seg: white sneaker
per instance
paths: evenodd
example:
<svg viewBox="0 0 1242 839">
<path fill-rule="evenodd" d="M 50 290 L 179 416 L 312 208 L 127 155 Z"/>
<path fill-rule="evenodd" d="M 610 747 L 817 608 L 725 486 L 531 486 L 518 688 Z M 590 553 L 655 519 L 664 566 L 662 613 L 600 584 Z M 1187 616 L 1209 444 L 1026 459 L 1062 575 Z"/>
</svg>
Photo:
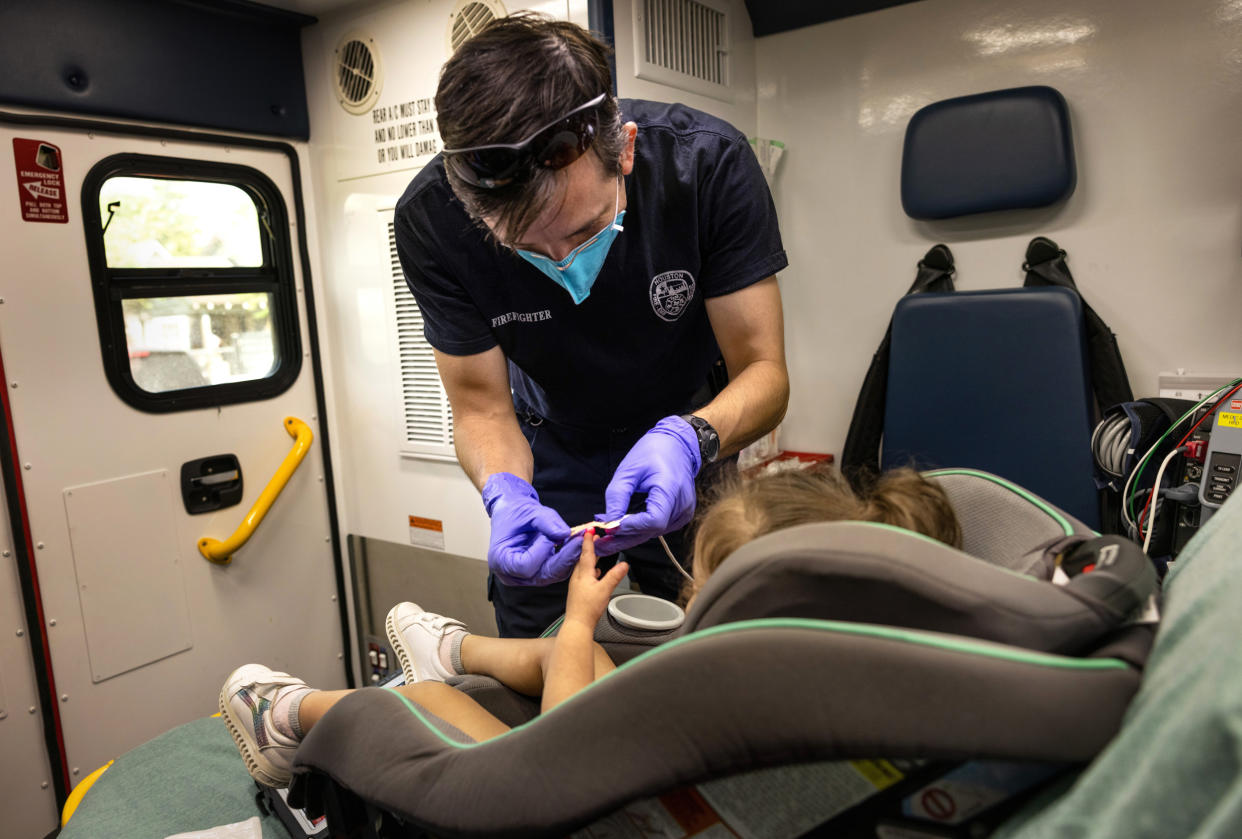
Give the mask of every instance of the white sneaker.
<svg viewBox="0 0 1242 839">
<path fill-rule="evenodd" d="M 386 635 L 400 662 L 407 684 L 423 681 L 443 681 L 457 674 L 443 665 L 439 654 L 441 643 L 445 636 L 454 630 L 465 631 L 465 625 L 459 621 L 422 610 L 418 605 L 410 602 L 402 602 L 391 609 L 386 618 Z"/>
<path fill-rule="evenodd" d="M 287 686 L 305 687 L 305 682 L 282 672 L 274 671 L 261 664 L 247 664 L 237 669 L 229 676 L 220 693 L 219 704 L 222 717 L 239 750 L 249 772 L 260 783 L 274 788 L 288 787 L 291 777 L 291 763 L 299 741 L 281 734 L 273 723 L 271 707 L 280 692 Z"/>
</svg>

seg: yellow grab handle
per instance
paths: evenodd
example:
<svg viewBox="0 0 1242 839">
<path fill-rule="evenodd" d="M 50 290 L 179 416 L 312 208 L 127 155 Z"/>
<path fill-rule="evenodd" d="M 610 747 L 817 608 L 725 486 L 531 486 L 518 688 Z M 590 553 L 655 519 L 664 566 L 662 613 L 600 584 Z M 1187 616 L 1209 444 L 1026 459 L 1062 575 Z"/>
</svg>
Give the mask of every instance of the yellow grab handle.
<svg viewBox="0 0 1242 839">
<path fill-rule="evenodd" d="M 233 553 L 240 549 L 251 537 L 307 453 L 313 438 L 313 433 L 307 424 L 294 417 L 285 417 L 284 427 L 295 440 L 294 445 L 233 535 L 223 542 L 210 537 L 203 537 L 197 542 L 200 553 L 209 561 L 219 564 L 230 564 Z"/>
</svg>

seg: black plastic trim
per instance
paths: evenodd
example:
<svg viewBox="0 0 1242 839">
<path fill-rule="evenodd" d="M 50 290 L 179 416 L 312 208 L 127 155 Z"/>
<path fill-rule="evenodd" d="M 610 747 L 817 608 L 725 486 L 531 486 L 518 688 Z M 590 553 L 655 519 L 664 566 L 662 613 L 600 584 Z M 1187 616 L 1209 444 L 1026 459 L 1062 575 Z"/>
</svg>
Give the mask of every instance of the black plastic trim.
<svg viewBox="0 0 1242 839">
<path fill-rule="evenodd" d="M 22 594 L 23 612 L 29 640 L 41 715 L 45 747 L 51 771 L 53 788 L 58 811 L 63 810 L 69 791 L 67 761 L 62 747 L 59 708 L 55 700 L 53 677 L 37 579 L 33 563 L 28 522 L 24 509 L 24 492 L 16 462 L 16 431 L 11 427 L 6 395 L 4 410 L 0 410 L 0 432 L 0 469 L 3 473 L 3 485 L 12 538 L 14 561 Z"/>
<path fill-rule="evenodd" d="M 588 26 L 589 30 L 599 35 L 613 50 L 608 57 L 609 68 L 612 78 L 612 88 L 611 93 L 615 96 L 617 92 L 617 75 L 615 55 L 615 33 L 613 9 L 613 0 L 588 0 Z"/>
<path fill-rule="evenodd" d="M 13 113 L 0 110 L 0 123 L 88 131 L 271 150 L 285 155 L 290 166 L 299 259 L 301 270 L 318 419 L 318 433 L 323 459 L 324 480 L 334 564 L 340 627 L 342 635 L 342 657 L 347 687 L 358 687 L 352 663 L 353 654 L 340 537 L 322 368 L 307 234 L 300 162 L 296 149 L 286 142 L 178 129 L 161 128 L 68 117 Z"/>
<path fill-rule="evenodd" d="M 125 403 L 147 413 L 163 413 L 247 402 L 275 397 L 293 385 L 301 372 L 302 352 L 287 211 L 278 187 L 259 170 L 235 164 L 126 153 L 103 158 L 85 176 L 81 193 L 83 220 L 105 374 L 112 388 Z M 159 269 L 112 269 L 107 266 L 99 201 L 100 189 L 109 178 L 126 176 L 162 178 L 231 184 L 240 188 L 255 202 L 263 253 L 262 268 L 222 269 L 219 278 L 210 268 L 166 271 Z M 278 358 L 275 368 L 265 378 L 158 393 L 147 391 L 135 384 L 130 367 L 121 301 L 128 298 L 185 296 L 208 293 L 237 293 L 245 291 L 271 292 L 273 301 L 271 316 Z M 264 215 L 270 235 L 263 235 Z"/>
</svg>

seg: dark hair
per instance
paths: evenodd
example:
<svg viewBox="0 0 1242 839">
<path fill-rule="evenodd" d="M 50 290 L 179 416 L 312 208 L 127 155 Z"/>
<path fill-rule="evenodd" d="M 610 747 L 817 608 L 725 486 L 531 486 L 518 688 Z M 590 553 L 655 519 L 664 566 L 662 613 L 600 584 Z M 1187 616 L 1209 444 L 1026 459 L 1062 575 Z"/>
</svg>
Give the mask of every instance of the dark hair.
<svg viewBox="0 0 1242 839">
<path fill-rule="evenodd" d="M 607 175 L 620 175 L 619 159 L 625 143 L 617 101 L 611 94 L 610 47 L 579 26 L 536 13 L 524 12 L 497 19 L 463 44 L 443 66 L 435 98 L 439 129 L 444 148 L 465 148 L 492 143 L 517 142 L 602 93 L 609 94 L 597 109 L 598 129 L 591 148 Z M 536 168 L 530 180 L 491 190 L 475 187 L 455 175 L 452 157 L 447 156 L 444 165 L 452 189 L 474 220 L 488 219 L 511 238 L 519 238 L 540 215 L 556 195 L 557 172 Z"/>
<path fill-rule="evenodd" d="M 688 582 L 682 597 L 688 600 L 725 559 L 744 544 L 760 536 L 795 525 L 826 521 L 860 521 L 886 523 L 917 532 L 955 547 L 961 547 L 961 529 L 947 496 L 940 486 L 925 479 L 911 468 L 889 471 L 857 493 L 836 470 L 824 469 L 786 471 L 750 479 L 734 479 L 717 486 L 697 524 L 694 545 L 696 578 L 692 586 Z"/>
</svg>

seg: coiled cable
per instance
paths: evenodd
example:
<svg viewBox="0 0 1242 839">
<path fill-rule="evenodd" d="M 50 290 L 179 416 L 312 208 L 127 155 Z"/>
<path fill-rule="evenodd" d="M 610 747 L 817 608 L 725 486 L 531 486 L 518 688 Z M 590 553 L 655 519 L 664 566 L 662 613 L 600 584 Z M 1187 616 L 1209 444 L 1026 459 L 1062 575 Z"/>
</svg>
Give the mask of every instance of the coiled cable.
<svg viewBox="0 0 1242 839">
<path fill-rule="evenodd" d="M 1096 465 L 1107 475 L 1120 480 L 1125 477 L 1124 467 L 1126 458 L 1131 453 L 1130 446 L 1132 427 L 1129 417 L 1122 411 L 1107 417 L 1098 424 L 1092 433 L 1091 446 Z"/>
</svg>

